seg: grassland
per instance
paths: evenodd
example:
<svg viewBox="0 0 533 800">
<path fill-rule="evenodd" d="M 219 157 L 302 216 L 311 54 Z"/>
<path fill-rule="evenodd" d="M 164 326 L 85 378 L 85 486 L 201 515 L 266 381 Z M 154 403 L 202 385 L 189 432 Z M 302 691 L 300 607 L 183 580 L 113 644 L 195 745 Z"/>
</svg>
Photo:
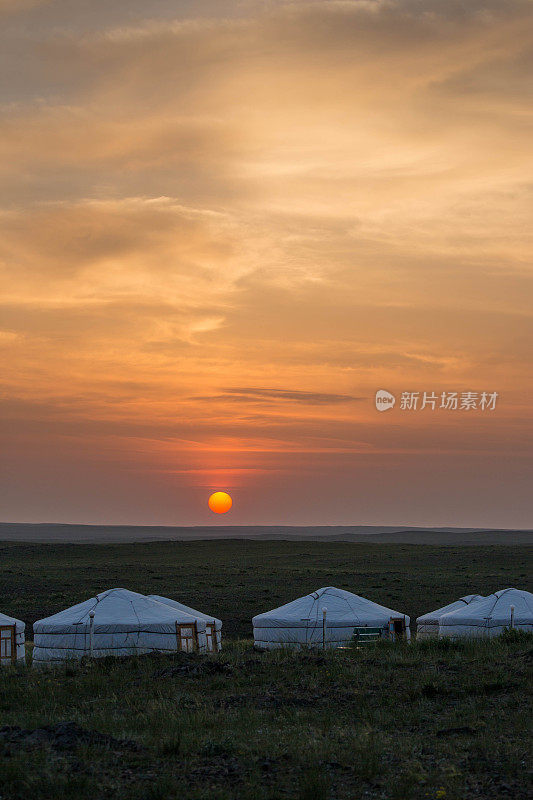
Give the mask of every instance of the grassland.
<svg viewBox="0 0 533 800">
<path fill-rule="evenodd" d="M 531 797 L 531 670 L 533 643 L 530 637 L 508 636 L 494 642 L 387 644 L 333 653 L 254 652 L 250 639 L 250 616 L 326 584 L 341 586 L 409 614 L 413 617 L 467 592 L 487 593 L 513 584 L 528 589 L 532 549 L 519 547 L 457 548 L 347 544 L 227 541 L 123 545 L 0 545 L 0 609 L 31 622 L 112 586 L 179 597 L 224 619 L 225 648 L 218 656 L 145 657 L 71 664 L 48 672 L 16 667 L 1 670 L 0 703 L 2 725 L 26 729 L 0 732 L 0 798 L 152 799 L 277 800 L 407 799 L 524 798 Z M 55 726 L 70 721 L 79 726 Z"/>
</svg>

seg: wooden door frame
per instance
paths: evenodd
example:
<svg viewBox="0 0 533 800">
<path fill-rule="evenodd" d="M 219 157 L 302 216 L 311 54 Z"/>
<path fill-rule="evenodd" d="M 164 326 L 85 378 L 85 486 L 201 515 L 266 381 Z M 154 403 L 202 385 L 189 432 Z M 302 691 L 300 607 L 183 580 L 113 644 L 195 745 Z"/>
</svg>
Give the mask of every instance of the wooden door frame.
<svg viewBox="0 0 533 800">
<path fill-rule="evenodd" d="M 192 639 L 193 643 L 193 652 L 199 650 L 199 646 L 198 631 L 196 621 L 193 623 L 179 623 L 176 619 L 175 623 L 177 643 L 178 647 L 178 651 L 183 652 L 190 652 L 186 650 L 183 650 L 182 643 L 184 639 L 188 639 L 192 637 L 182 637 L 181 630 L 183 628 L 187 628 L 192 629 L 193 633 Z"/>
<path fill-rule="evenodd" d="M 395 637 L 401 638 L 405 638 L 407 630 L 407 626 L 405 616 L 401 617 L 391 617 L 389 621 L 389 627 L 391 622 L 393 624 L 393 632 Z M 395 629 L 395 623 L 401 623 L 402 627 L 401 631 L 399 635 Z"/>
<path fill-rule="evenodd" d="M 0 625 L 0 637 L 3 630 L 9 630 L 11 634 L 11 663 L 15 664 L 17 659 L 16 642 L 16 625 Z M 1 658 L 0 656 L 0 660 L 4 660 Z"/>
<path fill-rule="evenodd" d="M 219 652 L 218 640 L 217 636 L 218 634 L 216 626 L 216 622 L 214 621 L 206 623 L 206 642 L 207 640 L 207 629 L 210 629 L 213 646 L 212 652 Z"/>
</svg>

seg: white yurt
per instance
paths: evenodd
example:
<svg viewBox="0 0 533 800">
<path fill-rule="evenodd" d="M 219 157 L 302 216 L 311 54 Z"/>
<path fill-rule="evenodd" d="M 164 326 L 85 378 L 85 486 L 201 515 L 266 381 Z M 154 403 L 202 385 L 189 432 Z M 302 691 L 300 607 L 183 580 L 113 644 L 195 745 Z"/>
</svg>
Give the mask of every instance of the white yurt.
<svg viewBox="0 0 533 800">
<path fill-rule="evenodd" d="M 481 598 L 458 610 L 442 615 L 439 621 L 439 637 L 471 637 L 496 636 L 502 633 L 504 629 L 512 627 L 526 631 L 533 632 L 533 594 L 524 590 L 513 588 L 507 588 Z"/>
<path fill-rule="evenodd" d="M 170 606 L 191 615 L 197 619 L 204 621 L 206 625 L 206 648 L 208 652 L 217 651 L 221 651 L 222 627 L 222 621 L 212 615 L 205 614 L 177 601 L 162 596 L 154 595 L 147 596 L 152 599 Z"/>
<path fill-rule="evenodd" d="M 355 628 L 375 628 L 383 636 L 404 636 L 410 638 L 409 617 L 347 591 L 333 587 L 325 587 L 273 610 L 254 616 L 253 620 L 254 642 L 257 647 L 264 649 L 271 649 L 281 647 L 336 647 L 348 644 L 353 637 Z"/>
<path fill-rule="evenodd" d="M 472 602 L 483 598 L 479 595 L 472 594 L 463 597 L 438 609 L 427 613 L 418 617 L 416 621 L 417 625 L 416 636 L 417 639 L 433 638 L 438 638 L 439 632 L 439 620 L 442 615 L 464 608 Z"/>
<path fill-rule="evenodd" d="M 205 622 L 138 593 L 121 588 L 109 590 L 47 618 L 38 621 L 33 625 L 34 635 L 33 662 L 37 664 L 76 659 L 86 656 L 96 657 L 133 655 L 155 651 L 161 652 L 194 651 L 206 652 Z"/>
<path fill-rule="evenodd" d="M 18 661 L 25 662 L 25 623 L 15 618 L 0 613 L 0 664 L 5 665 L 12 664 Z"/>
</svg>

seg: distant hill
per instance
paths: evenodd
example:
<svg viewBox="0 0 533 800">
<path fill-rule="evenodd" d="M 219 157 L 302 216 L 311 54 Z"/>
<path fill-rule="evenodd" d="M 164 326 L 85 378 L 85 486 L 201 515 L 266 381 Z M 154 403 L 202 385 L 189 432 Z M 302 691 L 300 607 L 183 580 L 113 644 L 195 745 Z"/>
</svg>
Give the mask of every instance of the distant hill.
<svg viewBox="0 0 533 800">
<path fill-rule="evenodd" d="M 0 541 L 53 542 L 93 543 L 217 539 L 239 539 L 305 541 L 382 543 L 459 546 L 486 545 L 533 545 L 533 531 L 469 528 L 431 528 L 380 526 L 191 526 L 187 527 L 155 526 L 85 525 L 44 523 L 40 524 L 20 523 L 0 523 Z"/>
</svg>

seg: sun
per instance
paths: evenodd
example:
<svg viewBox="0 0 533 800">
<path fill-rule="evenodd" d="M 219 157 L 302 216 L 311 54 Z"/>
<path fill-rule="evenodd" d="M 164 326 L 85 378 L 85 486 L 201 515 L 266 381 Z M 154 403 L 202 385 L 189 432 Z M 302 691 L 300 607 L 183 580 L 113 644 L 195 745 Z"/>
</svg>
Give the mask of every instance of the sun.
<svg viewBox="0 0 533 800">
<path fill-rule="evenodd" d="M 209 507 L 214 513 L 223 514 L 228 512 L 232 506 L 232 498 L 227 492 L 218 491 L 210 495 L 208 502 Z"/>
</svg>

